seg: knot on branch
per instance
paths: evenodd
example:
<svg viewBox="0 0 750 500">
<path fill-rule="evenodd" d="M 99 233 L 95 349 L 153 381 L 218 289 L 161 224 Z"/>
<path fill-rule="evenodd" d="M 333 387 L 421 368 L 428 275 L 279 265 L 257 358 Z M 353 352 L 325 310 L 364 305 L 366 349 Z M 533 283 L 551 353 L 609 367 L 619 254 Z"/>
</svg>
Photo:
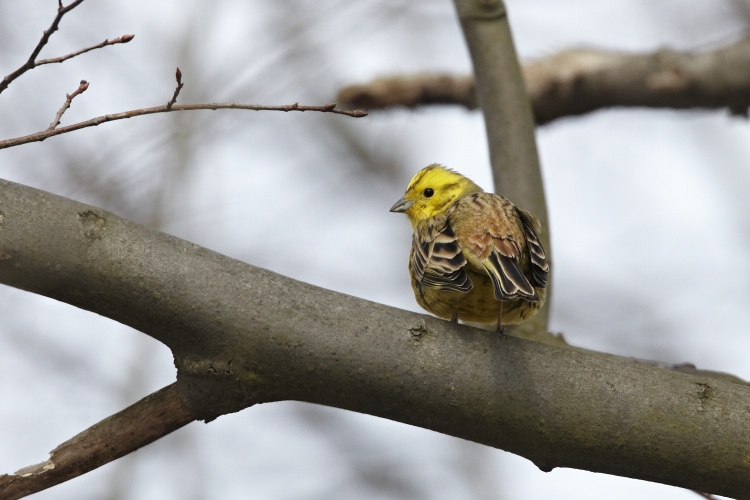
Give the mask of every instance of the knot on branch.
<svg viewBox="0 0 750 500">
<path fill-rule="evenodd" d="M 202 420 L 207 423 L 222 415 L 240 411 L 258 402 L 262 402 L 259 395 L 264 381 L 258 373 L 230 360 L 214 359 L 192 359 L 188 357 L 176 356 L 175 363 L 178 369 L 177 381 L 181 399 L 189 409 L 191 414 L 197 420 Z"/>
<path fill-rule="evenodd" d="M 88 239 L 94 240 L 101 239 L 103 236 L 102 232 L 106 225 L 106 218 L 98 214 L 93 210 L 86 210 L 86 211 L 78 213 L 79 219 L 79 223 L 82 229 L 84 236 Z"/>
</svg>

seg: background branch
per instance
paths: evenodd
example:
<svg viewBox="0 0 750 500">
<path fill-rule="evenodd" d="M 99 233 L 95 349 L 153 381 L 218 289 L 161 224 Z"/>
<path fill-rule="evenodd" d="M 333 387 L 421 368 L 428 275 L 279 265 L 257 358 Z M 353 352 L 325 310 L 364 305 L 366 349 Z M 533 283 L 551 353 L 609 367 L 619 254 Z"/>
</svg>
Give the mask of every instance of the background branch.
<svg viewBox="0 0 750 500">
<path fill-rule="evenodd" d="M 415 108 L 432 105 L 458 105 L 470 110 L 475 110 L 478 106 L 473 76 L 430 73 L 419 73 L 408 75 L 396 75 L 385 77 L 380 77 L 366 83 L 349 85 L 340 89 L 337 95 L 336 102 L 343 106 L 351 108 L 362 108 L 370 110 L 378 110 L 399 107 Z"/>
<path fill-rule="evenodd" d="M 58 0 L 58 11 L 49 28 L 43 32 L 43 34 L 38 43 L 25 63 L 9 75 L 5 76 L 0 83 L 0 94 L 16 79 L 28 71 L 34 68 L 37 64 L 36 59 L 43 48 L 48 42 L 52 34 L 57 30 L 64 15 L 79 6 L 84 0 L 76 0 L 64 7 L 61 0 Z"/>
<path fill-rule="evenodd" d="M 744 428 L 750 415 L 744 402 L 750 399 L 750 387 L 721 380 L 664 370 L 609 355 L 581 352 L 513 338 L 504 339 L 483 331 L 328 291 L 220 255 L 204 248 L 120 218 L 108 212 L 3 180 L 0 184 L 0 210 L 4 215 L 0 245 L 0 282 L 88 309 L 138 329 L 171 347 L 177 365 L 179 394 L 193 416 L 208 420 L 259 402 L 287 399 L 307 401 L 388 418 L 496 447 L 527 457 L 544 470 L 565 466 L 661 482 L 731 496 L 740 496 L 750 489 L 750 469 L 745 459 L 750 439 Z M 420 325 L 424 335 L 410 333 Z"/>
<path fill-rule="evenodd" d="M 0 498 L 7 500 L 20 498 L 43 490 L 82 475 L 140 448 L 186 425 L 194 420 L 180 398 L 176 383 L 158 391 L 87 429 L 54 449 L 50 454 L 50 458 L 45 462 L 24 468 L 12 474 L 0 474 Z"/>
<path fill-rule="evenodd" d="M 471 56 L 476 82 L 477 97 L 483 113 L 496 192 L 508 197 L 518 206 L 535 214 L 542 225 L 541 239 L 549 260 L 554 263 L 545 196 L 536 144 L 534 122 L 528 95 L 525 88 L 511 33 L 506 9 L 502 0 L 455 0 L 456 9 Z M 547 332 L 549 304 L 552 300 L 552 280 L 547 284 L 547 299 L 543 308 L 529 321 L 513 327 L 514 332 Z"/>
<path fill-rule="evenodd" d="M 677 109 L 727 109 L 731 114 L 746 116 L 750 101 L 750 76 L 743 68 L 750 66 L 750 38 L 744 38 L 734 43 L 714 50 L 701 52 L 663 49 L 647 54 L 639 54 L 583 48 L 566 50 L 552 56 L 524 64 L 523 73 L 537 124 L 542 125 L 563 117 L 580 115 L 601 109 L 616 107 L 639 107 Z M 420 74 L 411 76 L 396 76 L 378 79 L 366 84 L 348 86 L 340 90 L 337 101 L 345 106 L 369 109 L 383 109 L 396 106 L 415 107 L 436 104 L 451 104 L 473 109 L 477 107 L 473 76 L 461 76 Z"/>
</svg>

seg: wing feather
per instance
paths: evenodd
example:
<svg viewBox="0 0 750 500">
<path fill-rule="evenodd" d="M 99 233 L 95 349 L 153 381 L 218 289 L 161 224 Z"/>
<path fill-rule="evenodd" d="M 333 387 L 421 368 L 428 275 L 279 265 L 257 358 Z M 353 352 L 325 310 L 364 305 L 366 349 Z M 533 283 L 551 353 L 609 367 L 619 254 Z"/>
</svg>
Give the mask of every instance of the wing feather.
<svg viewBox="0 0 750 500">
<path fill-rule="evenodd" d="M 530 259 L 532 279 L 535 285 L 544 288 L 547 284 L 549 273 L 549 264 L 547 260 L 545 252 L 538 238 L 538 233 L 540 230 L 540 224 L 534 215 L 529 212 L 518 210 L 523 227 Z"/>
<path fill-rule="evenodd" d="M 494 249 L 483 263 L 484 266 L 493 284 L 495 297 L 499 300 L 509 300 L 521 297 L 531 300 L 538 300 L 538 295 L 518 265 L 518 259 L 497 249 L 506 246 L 496 244 Z"/>
<path fill-rule="evenodd" d="M 506 301 L 522 298 L 534 301 L 539 300 L 539 296 L 525 270 L 529 263 L 525 255 L 526 229 L 520 215 L 520 211 L 507 199 L 498 195 L 487 193 L 473 193 L 460 201 L 457 205 L 457 219 L 462 221 L 457 230 L 461 235 L 471 265 L 484 270 L 492 282 L 494 295 L 497 300 Z"/>
<path fill-rule="evenodd" d="M 417 227 L 413 235 L 412 252 L 412 268 L 415 281 L 421 285 L 441 290 L 466 293 L 474 286 L 464 269 L 467 262 L 446 216 L 440 216 L 429 220 Z"/>
</svg>

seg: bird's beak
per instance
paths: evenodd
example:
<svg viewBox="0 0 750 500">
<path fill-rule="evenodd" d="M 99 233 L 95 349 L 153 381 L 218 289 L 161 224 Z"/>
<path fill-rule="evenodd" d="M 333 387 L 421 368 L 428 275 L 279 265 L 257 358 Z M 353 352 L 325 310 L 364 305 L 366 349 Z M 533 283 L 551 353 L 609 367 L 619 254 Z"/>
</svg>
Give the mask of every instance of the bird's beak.
<svg viewBox="0 0 750 500">
<path fill-rule="evenodd" d="M 405 198 L 401 198 L 390 208 L 390 212 L 399 213 L 403 213 L 413 206 L 414 201 Z"/>
</svg>

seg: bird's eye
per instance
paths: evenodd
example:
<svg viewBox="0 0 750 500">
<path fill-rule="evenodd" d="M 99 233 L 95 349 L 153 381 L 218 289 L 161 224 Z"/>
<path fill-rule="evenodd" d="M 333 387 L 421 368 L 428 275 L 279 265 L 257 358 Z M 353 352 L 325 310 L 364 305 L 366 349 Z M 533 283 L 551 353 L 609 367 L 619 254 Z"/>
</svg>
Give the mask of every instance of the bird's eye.
<svg viewBox="0 0 750 500">
<path fill-rule="evenodd" d="M 432 197 L 434 194 L 434 190 L 431 188 L 427 188 L 423 191 L 423 195 L 428 198 Z"/>
</svg>

